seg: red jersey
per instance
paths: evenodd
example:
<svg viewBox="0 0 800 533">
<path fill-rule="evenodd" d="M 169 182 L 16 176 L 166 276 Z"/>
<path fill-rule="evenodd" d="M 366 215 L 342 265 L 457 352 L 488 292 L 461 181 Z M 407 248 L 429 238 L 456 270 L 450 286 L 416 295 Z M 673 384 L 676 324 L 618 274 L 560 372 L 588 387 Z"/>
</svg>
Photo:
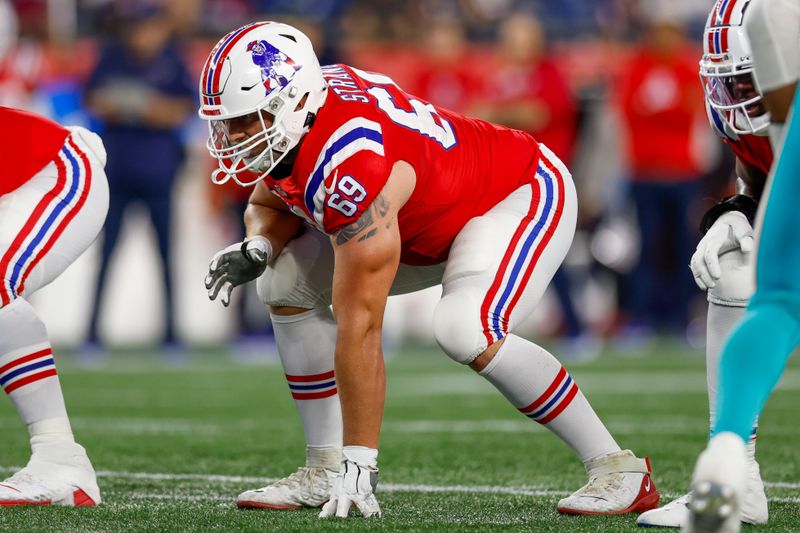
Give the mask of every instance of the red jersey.
<svg viewBox="0 0 800 533">
<path fill-rule="evenodd" d="M 508 121 L 507 125 L 528 131 L 566 163 L 571 160 L 576 139 L 576 131 L 578 115 L 571 91 L 563 75 L 555 63 L 544 59 L 525 67 L 510 65 L 500 65 L 493 68 L 494 75 L 488 77 L 483 85 L 484 97 L 496 108 L 508 107 L 523 103 L 532 103 L 545 108 L 548 116 L 545 122 L 530 130 L 529 118 L 516 123 Z"/>
<path fill-rule="evenodd" d="M 408 264 L 426 265 L 444 262 L 454 238 L 470 219 L 483 214 L 519 187 L 534 180 L 539 158 L 538 142 L 529 134 L 459 115 L 416 98 L 402 91 L 385 75 L 365 72 L 343 65 L 323 67 L 323 74 L 329 86 L 329 94 L 312 127 L 303 140 L 290 176 L 282 181 L 266 177 L 266 184 L 290 205 L 294 212 L 304 217 L 326 233 L 332 234 L 357 220 L 371 204 L 384 187 L 395 162 L 402 160 L 412 165 L 416 173 L 416 187 L 411 197 L 399 212 L 399 228 L 402 241 L 401 261 Z"/>
<path fill-rule="evenodd" d="M 773 160 L 773 153 L 768 135 L 738 134 L 732 131 L 717 111 L 711 108 L 706 101 L 706 109 L 710 124 L 717 135 L 722 138 L 723 142 L 730 147 L 743 165 L 759 169 L 765 176 L 769 173 Z"/>
<path fill-rule="evenodd" d="M 694 50 L 677 50 L 665 56 L 648 49 L 643 49 L 628 62 L 617 92 L 628 135 L 628 152 L 634 179 L 638 181 L 674 183 L 697 179 L 701 170 L 693 154 L 693 128 L 702 117 L 702 90 L 698 83 L 696 54 Z"/>
<path fill-rule="evenodd" d="M 9 193 L 24 184 L 54 159 L 64 143 L 69 131 L 55 122 L 40 116 L 20 110 L 0 106 L 0 178 L 0 195 Z"/>
</svg>

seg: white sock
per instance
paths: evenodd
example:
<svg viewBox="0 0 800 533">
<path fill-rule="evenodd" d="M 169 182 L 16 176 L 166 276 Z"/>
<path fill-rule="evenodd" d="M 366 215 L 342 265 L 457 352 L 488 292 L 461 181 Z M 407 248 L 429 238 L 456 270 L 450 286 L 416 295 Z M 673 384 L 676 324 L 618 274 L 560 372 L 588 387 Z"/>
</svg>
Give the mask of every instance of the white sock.
<svg viewBox="0 0 800 533">
<path fill-rule="evenodd" d="M 0 384 L 8 395 L 33 437 L 41 427 L 47 427 L 47 433 L 57 438 L 73 440 L 62 392 L 45 326 L 39 318 L 32 306 L 22 298 L 18 298 L 0 310 Z M 56 420 L 61 422 L 42 426 L 41 421 Z"/>
<path fill-rule="evenodd" d="M 271 315 L 276 342 L 283 368 L 303 426 L 307 444 L 311 448 L 330 447 L 342 448 L 342 419 L 334 372 L 334 355 L 337 331 L 337 325 L 329 308 L 311 310 L 297 315 L 285 316 Z"/>
<path fill-rule="evenodd" d="M 716 405 L 718 385 L 719 366 L 723 347 L 730 333 L 740 319 L 745 315 L 746 307 L 723 306 L 710 301 L 708 302 L 707 323 L 706 354 L 707 384 L 709 405 L 709 413 L 710 427 L 713 427 L 716 414 Z M 755 462 L 755 447 L 758 423 L 756 419 L 747 447 L 748 461 Z"/>
<path fill-rule="evenodd" d="M 546 426 L 570 446 L 583 461 L 621 450 L 618 445 L 593 410 L 583 394 L 561 364 L 549 353 L 539 346 L 516 335 L 510 334 L 487 367 L 480 373 L 498 389 L 517 409 L 530 418 Z"/>
</svg>

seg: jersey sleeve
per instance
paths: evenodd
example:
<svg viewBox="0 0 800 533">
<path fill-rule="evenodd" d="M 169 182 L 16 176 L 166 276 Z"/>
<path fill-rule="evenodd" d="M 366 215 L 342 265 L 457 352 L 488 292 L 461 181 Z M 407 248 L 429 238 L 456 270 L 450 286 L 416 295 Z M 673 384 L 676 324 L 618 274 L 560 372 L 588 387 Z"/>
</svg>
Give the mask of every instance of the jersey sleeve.
<svg viewBox="0 0 800 533">
<path fill-rule="evenodd" d="M 385 156 L 382 124 L 361 116 L 352 118 L 340 125 L 330 134 L 319 150 L 314 152 L 318 155 L 305 184 L 303 195 L 304 207 L 318 227 L 328 234 L 332 234 L 359 219 L 382 190 L 389 176 L 390 164 Z"/>
<path fill-rule="evenodd" d="M 388 180 L 390 170 L 386 158 L 382 155 L 369 150 L 362 150 L 333 168 L 317 189 L 314 199 L 314 218 L 327 234 L 333 234 L 358 220 L 371 205 Z"/>
</svg>

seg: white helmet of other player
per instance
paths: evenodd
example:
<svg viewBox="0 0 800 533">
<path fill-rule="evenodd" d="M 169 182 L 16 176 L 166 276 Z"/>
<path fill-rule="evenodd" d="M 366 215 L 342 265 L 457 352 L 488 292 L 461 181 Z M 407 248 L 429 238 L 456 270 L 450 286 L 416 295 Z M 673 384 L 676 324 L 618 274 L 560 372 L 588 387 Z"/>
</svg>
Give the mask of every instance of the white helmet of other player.
<svg viewBox="0 0 800 533">
<path fill-rule="evenodd" d="M 274 22 L 256 22 L 237 29 L 224 36 L 211 50 L 202 72 L 199 87 L 201 104 L 198 115 L 209 123 L 208 150 L 220 165 L 211 178 L 216 183 L 223 183 L 231 178 L 242 186 L 251 186 L 265 178 L 287 154 L 298 144 L 313 122 L 313 118 L 325 101 L 327 88 L 318 60 L 308 37 L 292 26 Z M 253 135 L 231 135 L 231 119 L 238 119 L 260 122 L 260 131 Z"/>
<path fill-rule="evenodd" d="M 704 52 L 699 64 L 700 76 L 708 104 L 722 116 L 732 131 L 738 134 L 761 134 L 766 135 L 769 124 L 769 117 L 764 107 L 753 77 L 753 67 L 750 44 L 743 25 L 746 12 L 751 0 L 716 0 L 705 27 L 703 40 Z"/>
</svg>

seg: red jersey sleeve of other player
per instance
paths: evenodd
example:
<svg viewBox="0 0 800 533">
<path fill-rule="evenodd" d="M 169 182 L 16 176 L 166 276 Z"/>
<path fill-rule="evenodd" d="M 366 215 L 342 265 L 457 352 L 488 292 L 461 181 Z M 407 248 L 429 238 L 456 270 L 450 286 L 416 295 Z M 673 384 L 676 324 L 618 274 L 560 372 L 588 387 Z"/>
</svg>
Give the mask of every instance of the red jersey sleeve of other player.
<svg viewBox="0 0 800 533">
<path fill-rule="evenodd" d="M 29 180 L 55 158 L 69 133 L 67 129 L 48 119 L 23 111 L 0 106 L 0 124 L 4 125 L 0 130 L 0 159 L 3 163 L 0 167 L 0 194 L 6 194 L 16 189 Z"/>
</svg>

